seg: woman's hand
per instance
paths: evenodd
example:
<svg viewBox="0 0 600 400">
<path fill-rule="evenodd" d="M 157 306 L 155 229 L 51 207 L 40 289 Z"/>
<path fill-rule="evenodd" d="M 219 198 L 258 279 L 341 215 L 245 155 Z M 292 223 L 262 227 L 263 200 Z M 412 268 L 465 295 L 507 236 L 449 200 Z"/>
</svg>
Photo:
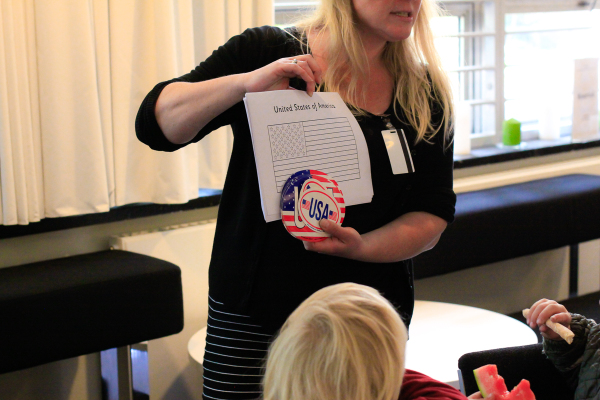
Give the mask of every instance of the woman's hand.
<svg viewBox="0 0 600 400">
<path fill-rule="evenodd" d="M 310 251 L 352 259 L 360 261 L 388 263 L 403 260 L 414 257 L 422 252 L 433 248 L 447 225 L 446 221 L 434 215 L 424 212 L 411 212 L 401 216 L 385 225 L 362 235 L 352 228 L 342 227 L 326 219 L 321 220 L 320 227 L 332 236 L 320 242 L 304 242 L 305 248 Z"/>
<path fill-rule="evenodd" d="M 290 89 L 289 84 L 290 79 L 298 77 L 302 79 L 306 82 L 306 91 L 310 97 L 314 93 L 316 84 L 321 84 L 322 73 L 321 69 L 313 57 L 309 55 L 300 55 L 293 57 L 283 58 L 254 71 L 247 73 L 244 85 L 246 92 L 259 92 Z"/>
<path fill-rule="evenodd" d="M 332 236 L 320 242 L 304 242 L 305 249 L 310 251 L 352 259 L 359 259 L 364 245 L 363 237 L 353 228 L 345 227 L 340 226 L 326 219 L 321 219 L 320 226 L 324 232 L 328 233 Z"/>
<path fill-rule="evenodd" d="M 545 322 L 549 319 L 553 322 L 561 324 L 570 329 L 571 316 L 565 307 L 553 300 L 542 299 L 535 302 L 531 307 L 527 319 L 527 323 L 533 330 L 538 325 L 541 334 L 544 338 L 552 340 L 563 340 L 560 336 L 546 325 Z"/>
</svg>

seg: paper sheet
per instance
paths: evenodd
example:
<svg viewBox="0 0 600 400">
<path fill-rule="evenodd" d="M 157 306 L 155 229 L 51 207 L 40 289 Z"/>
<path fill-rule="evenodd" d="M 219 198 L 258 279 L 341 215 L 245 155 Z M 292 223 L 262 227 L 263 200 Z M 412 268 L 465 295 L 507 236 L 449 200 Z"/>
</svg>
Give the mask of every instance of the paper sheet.
<svg viewBox="0 0 600 400">
<path fill-rule="evenodd" d="M 343 192 L 346 205 L 351 205 L 370 202 L 373 195 L 369 156 L 364 136 L 356 120 L 338 94 L 330 92 L 316 93 L 310 98 L 304 91 L 283 90 L 258 93 L 248 93 L 244 99 L 251 132 L 258 174 L 262 206 L 265 220 L 269 222 L 280 219 L 280 202 L 281 190 L 288 177 L 299 170 L 315 169 L 324 172 L 337 181 Z"/>
<path fill-rule="evenodd" d="M 573 116 L 572 121 L 572 141 L 584 141 L 594 139 L 598 137 L 599 133 L 598 96 L 598 58 L 591 58 L 589 59 L 576 59 L 575 64 Z"/>
</svg>

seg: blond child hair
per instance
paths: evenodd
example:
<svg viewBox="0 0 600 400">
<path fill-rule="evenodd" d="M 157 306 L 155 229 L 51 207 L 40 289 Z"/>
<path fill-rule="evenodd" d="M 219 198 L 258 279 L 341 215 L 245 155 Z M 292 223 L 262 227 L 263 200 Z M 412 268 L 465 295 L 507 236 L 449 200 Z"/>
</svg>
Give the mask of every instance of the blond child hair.
<svg viewBox="0 0 600 400">
<path fill-rule="evenodd" d="M 343 283 L 321 289 L 308 298 L 289 316 L 269 350 L 263 382 L 265 400 L 322 400 L 327 399 L 360 400 L 397 400 L 404 373 L 404 358 L 407 335 L 406 327 L 392 305 L 373 288 L 353 283 Z"/>
</svg>

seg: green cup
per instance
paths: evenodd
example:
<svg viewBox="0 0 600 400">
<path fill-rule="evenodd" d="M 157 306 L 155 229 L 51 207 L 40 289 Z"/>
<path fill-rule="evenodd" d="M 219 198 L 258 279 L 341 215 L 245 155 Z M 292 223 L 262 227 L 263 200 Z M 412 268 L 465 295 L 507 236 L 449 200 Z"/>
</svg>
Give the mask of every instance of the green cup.
<svg viewBox="0 0 600 400">
<path fill-rule="evenodd" d="M 518 146 L 521 142 L 521 123 L 513 118 L 503 121 L 503 132 L 502 141 L 505 146 Z"/>
</svg>

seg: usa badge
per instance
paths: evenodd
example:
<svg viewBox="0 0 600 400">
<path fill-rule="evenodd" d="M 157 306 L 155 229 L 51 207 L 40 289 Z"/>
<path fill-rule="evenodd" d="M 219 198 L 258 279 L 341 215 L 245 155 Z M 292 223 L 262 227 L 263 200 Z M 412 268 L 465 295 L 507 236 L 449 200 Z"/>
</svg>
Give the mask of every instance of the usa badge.
<svg viewBox="0 0 600 400">
<path fill-rule="evenodd" d="M 322 172 L 315 170 L 303 170 L 295 173 L 289 177 L 283 187 L 281 194 L 281 209 L 282 221 L 287 231 L 293 236 L 301 240 L 315 242 L 325 240 L 329 235 L 320 228 L 320 220 L 327 219 L 341 226 L 345 215 L 345 205 L 343 194 L 336 181 L 332 179 Z"/>
</svg>

